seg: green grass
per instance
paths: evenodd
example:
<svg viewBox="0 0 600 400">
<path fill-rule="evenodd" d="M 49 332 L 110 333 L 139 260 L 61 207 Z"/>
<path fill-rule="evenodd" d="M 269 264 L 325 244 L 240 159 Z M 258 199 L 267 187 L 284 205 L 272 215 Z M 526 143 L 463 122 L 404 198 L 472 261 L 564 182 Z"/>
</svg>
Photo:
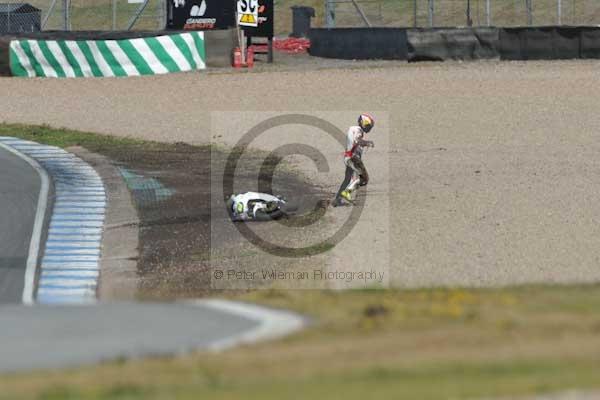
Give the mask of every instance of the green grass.
<svg viewBox="0 0 600 400">
<path fill-rule="evenodd" d="M 374 368 L 357 373 L 342 375 L 324 375 L 318 378 L 298 380 L 278 380 L 271 382 L 237 382 L 233 379 L 221 381 L 204 375 L 205 384 L 193 384 L 188 386 L 176 385 L 149 388 L 141 385 L 131 385 L 121 384 L 106 388 L 98 387 L 94 389 L 77 389 L 67 386 L 58 386 L 42 391 L 37 398 L 45 400 L 92 399 L 128 400 L 157 398 L 164 399 L 197 399 L 201 398 L 220 399 L 242 398 L 247 399 L 334 399 L 361 400 L 366 398 L 431 400 L 445 398 L 455 399 L 497 395 L 508 395 L 520 392 L 550 392 L 563 389 L 565 381 L 580 385 L 584 381 L 592 385 L 597 379 L 598 363 L 583 363 L 566 372 L 562 363 L 530 363 L 500 363 L 484 365 L 452 364 L 436 366 L 430 368 L 402 369 Z M 467 378 L 472 384 L 466 384 Z"/>
<path fill-rule="evenodd" d="M 34 141 L 63 148 L 71 146 L 83 146 L 92 151 L 97 151 L 103 148 L 126 145 L 130 146 L 143 145 L 155 146 L 158 148 L 163 144 L 153 142 L 127 138 L 121 138 L 107 135 L 95 134 L 84 132 L 50 127 L 46 125 L 38 126 L 29 125 L 0 123 L 0 136 L 11 136 Z"/>
<path fill-rule="evenodd" d="M 0 136 L 5 136 L 16 137 L 58 147 L 65 148 L 72 146 L 82 146 L 93 152 L 99 153 L 109 157 L 114 156 L 121 158 L 128 158 L 128 152 L 133 152 L 140 150 L 159 153 L 169 151 L 173 152 L 182 151 L 179 144 L 167 144 L 148 140 L 144 140 L 93 133 L 60 128 L 54 128 L 47 125 L 32 125 L 5 123 L 0 123 Z M 190 148 L 203 149 L 211 148 L 217 151 L 222 151 L 224 150 L 211 145 L 197 145 L 195 146 L 187 146 L 187 152 Z"/>
<path fill-rule="evenodd" d="M 297 310 L 312 318 L 311 326 L 303 332 L 275 342 L 249 346 L 219 354 L 199 354 L 174 358 L 158 358 L 140 361 L 121 361 L 83 369 L 8 375 L 0 376 L 0 399 L 195 399 L 200 398 L 223 399 L 365 399 L 438 399 L 443 398 L 462 399 L 486 396 L 509 396 L 545 393 L 573 389 L 592 390 L 600 388 L 600 317 L 595 311 L 600 305 L 600 286 L 531 286 L 492 290 L 443 289 L 431 290 L 369 290 L 342 292 L 322 291 L 259 291 L 238 295 L 238 299 Z"/>
</svg>

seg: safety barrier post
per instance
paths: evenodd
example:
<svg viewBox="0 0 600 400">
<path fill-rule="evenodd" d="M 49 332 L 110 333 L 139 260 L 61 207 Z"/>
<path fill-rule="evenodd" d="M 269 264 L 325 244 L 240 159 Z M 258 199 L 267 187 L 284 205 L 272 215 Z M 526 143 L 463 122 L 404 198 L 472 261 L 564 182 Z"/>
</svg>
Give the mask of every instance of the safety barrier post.
<svg viewBox="0 0 600 400">
<path fill-rule="evenodd" d="M 335 1 L 333 0 L 326 0 L 326 27 L 329 28 L 334 28 L 335 26 Z"/>
<path fill-rule="evenodd" d="M 70 30 L 69 11 L 69 0 L 63 0 L 63 30 L 66 31 Z"/>
<path fill-rule="evenodd" d="M 429 0 L 428 15 L 429 22 L 429 26 L 432 27 L 434 26 L 434 0 Z"/>
<path fill-rule="evenodd" d="M 414 0 L 413 3 L 413 24 L 414 28 L 417 28 L 418 24 L 417 19 L 417 0 Z"/>
<path fill-rule="evenodd" d="M 527 23 L 529 26 L 533 25 L 532 8 L 532 0 L 526 0 L 527 18 Z"/>
<path fill-rule="evenodd" d="M 557 20 L 558 25 L 562 25 L 562 2 L 561 0 L 557 0 Z"/>
<path fill-rule="evenodd" d="M 113 0 L 112 3 L 112 29 L 114 32 L 117 28 L 117 0 Z"/>
</svg>

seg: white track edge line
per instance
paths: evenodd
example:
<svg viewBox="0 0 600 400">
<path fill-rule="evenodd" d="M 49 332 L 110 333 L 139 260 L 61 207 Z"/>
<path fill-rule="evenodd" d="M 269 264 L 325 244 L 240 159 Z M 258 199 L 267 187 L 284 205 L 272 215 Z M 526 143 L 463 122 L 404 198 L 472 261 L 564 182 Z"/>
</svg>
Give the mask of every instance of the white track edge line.
<svg viewBox="0 0 600 400">
<path fill-rule="evenodd" d="M 11 147 L 0 142 L 0 147 L 26 161 L 39 175 L 41 180 L 40 191 L 38 199 L 36 215 L 33 227 L 26 267 L 24 279 L 24 287 L 22 297 L 22 302 L 27 305 L 32 305 L 34 301 L 34 296 L 35 278 L 39 256 L 40 244 L 47 206 L 49 189 L 49 178 L 47 172 L 40 165 L 37 161 Z"/>
<path fill-rule="evenodd" d="M 258 322 L 258 326 L 250 329 L 213 342 L 208 346 L 208 350 L 217 352 L 225 350 L 241 344 L 247 344 L 279 338 L 283 337 L 300 330 L 307 324 L 307 319 L 298 314 L 284 310 L 278 310 L 252 304 L 218 299 L 202 299 L 188 302 L 194 305 L 207 307 L 211 309 Z"/>
</svg>

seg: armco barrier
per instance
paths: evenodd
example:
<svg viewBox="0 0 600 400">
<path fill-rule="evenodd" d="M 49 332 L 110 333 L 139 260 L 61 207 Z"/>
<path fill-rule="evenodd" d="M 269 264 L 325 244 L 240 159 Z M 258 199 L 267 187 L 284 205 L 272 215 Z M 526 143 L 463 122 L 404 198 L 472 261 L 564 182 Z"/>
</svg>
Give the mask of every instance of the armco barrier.
<svg viewBox="0 0 600 400">
<path fill-rule="evenodd" d="M 582 27 L 580 31 L 580 57 L 584 59 L 600 59 L 600 29 L 595 27 Z"/>
<path fill-rule="evenodd" d="M 423 28 L 419 29 L 410 29 L 407 31 L 408 51 L 408 58 L 409 62 L 424 61 L 463 60 L 491 59 L 495 59 L 499 58 L 498 47 L 499 36 L 497 28 Z"/>
<path fill-rule="evenodd" d="M 106 50 L 107 41 L 126 40 L 131 44 L 131 40 L 154 38 L 149 41 L 155 45 L 157 37 L 162 37 L 161 41 L 169 46 L 172 40 L 179 50 L 176 56 L 178 60 L 169 60 L 167 72 L 186 69 L 184 65 L 190 64 L 193 70 L 205 65 L 211 67 L 229 66 L 231 62 L 231 54 L 234 46 L 235 34 L 234 30 L 219 30 L 194 33 L 188 37 L 192 32 L 156 31 L 145 32 L 141 31 L 112 32 L 94 31 L 49 31 L 0 36 L 0 76 L 11 76 L 10 64 L 11 42 L 24 40 L 43 41 L 51 41 L 51 47 L 55 48 L 55 44 L 62 49 L 61 54 L 67 58 L 75 57 L 68 49 L 64 41 L 83 41 L 100 42 L 100 48 Z M 199 44 L 199 34 L 204 36 L 203 46 L 206 51 L 197 46 L 190 47 L 191 43 Z M 154 73 L 147 69 L 148 63 L 144 61 L 140 72 Z M 116 71 L 112 71 L 112 75 L 128 75 L 117 67 Z M 90 75 L 97 76 L 103 76 L 101 71 L 97 69 L 95 75 L 90 67 Z M 85 75 L 78 72 L 79 65 L 75 65 L 74 72 L 78 75 Z M 179 36 L 165 40 L 164 36 Z M 179 56 L 189 59 L 187 64 Z M 199 64 L 197 56 L 201 57 L 203 62 Z M 108 54 L 109 61 L 113 60 L 112 55 Z M 121 50 L 117 49 L 118 55 L 122 56 Z M 114 43 L 109 43 L 109 47 L 113 48 Z M 179 62 L 180 66 L 170 65 Z M 156 70 L 163 71 L 159 65 Z M 24 76 L 31 75 L 25 71 Z M 28 54 L 35 58 L 33 53 Z M 66 57 L 65 51 L 70 56 Z M 71 47 L 74 43 L 68 43 Z M 60 54 L 59 58 L 64 62 Z M 195 40 L 190 41 L 190 37 Z M 134 58 L 138 55 L 134 53 Z"/>
<path fill-rule="evenodd" d="M 520 42 L 524 40 L 524 36 L 521 32 L 522 28 L 501 28 L 499 31 L 499 46 L 498 50 L 502 60 L 526 60 L 526 47 Z"/>
<path fill-rule="evenodd" d="M 542 60 L 565 59 L 576 59 L 582 57 L 582 36 L 583 32 L 591 32 L 598 31 L 598 28 L 572 27 L 564 27 L 532 27 L 510 28 L 501 28 L 499 36 L 500 40 L 499 52 L 502 60 Z"/>
<path fill-rule="evenodd" d="M 520 60 L 539 60 L 593 58 L 600 58 L 600 27 L 547 26 L 549 27 L 479 28 L 428 28 L 414 29 L 392 28 L 355 28 L 311 29 L 309 35 L 311 42 L 310 54 L 314 56 L 344 59 L 392 59 L 414 61 L 470 60 L 485 59 Z"/>
<path fill-rule="evenodd" d="M 366 59 L 407 60 L 407 46 L 406 29 L 398 28 L 341 28 L 329 29 L 320 28 L 309 30 L 309 38 L 311 42 L 309 53 L 314 56 L 329 58 L 346 59 Z"/>
<path fill-rule="evenodd" d="M 581 41 L 581 32 L 582 28 L 556 27 L 553 33 L 553 48 L 555 59 L 575 59 L 581 57 L 580 45 Z"/>
<path fill-rule="evenodd" d="M 420 29 L 388 28 L 357 28 L 311 29 L 309 35 L 311 42 L 310 54 L 314 56 L 345 59 L 389 59 L 416 61 L 446 60 L 451 59 L 465 60 L 498 58 L 505 60 L 530 60 L 587 58 L 600 59 L 600 27 L 551 27 L 489 28 L 442 28 Z M 16 39 L 59 40 L 114 40 L 139 38 L 178 33 L 171 32 L 43 32 L 24 34 L 17 36 L 0 36 L 0 75 L 10 75 L 9 53 L 10 42 Z M 205 31 L 206 63 L 209 67 L 230 65 L 230 57 L 236 39 L 234 30 Z"/>
</svg>

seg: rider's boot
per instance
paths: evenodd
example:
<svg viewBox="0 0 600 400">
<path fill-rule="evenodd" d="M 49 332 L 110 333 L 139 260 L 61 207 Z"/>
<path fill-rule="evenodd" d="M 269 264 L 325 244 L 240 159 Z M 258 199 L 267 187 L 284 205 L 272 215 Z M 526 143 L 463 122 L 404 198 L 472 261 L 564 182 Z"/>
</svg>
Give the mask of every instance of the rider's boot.
<svg viewBox="0 0 600 400">
<path fill-rule="evenodd" d="M 349 190 L 345 190 L 340 193 L 341 197 L 345 199 L 346 201 L 351 202 L 352 202 L 351 191 Z"/>
</svg>

